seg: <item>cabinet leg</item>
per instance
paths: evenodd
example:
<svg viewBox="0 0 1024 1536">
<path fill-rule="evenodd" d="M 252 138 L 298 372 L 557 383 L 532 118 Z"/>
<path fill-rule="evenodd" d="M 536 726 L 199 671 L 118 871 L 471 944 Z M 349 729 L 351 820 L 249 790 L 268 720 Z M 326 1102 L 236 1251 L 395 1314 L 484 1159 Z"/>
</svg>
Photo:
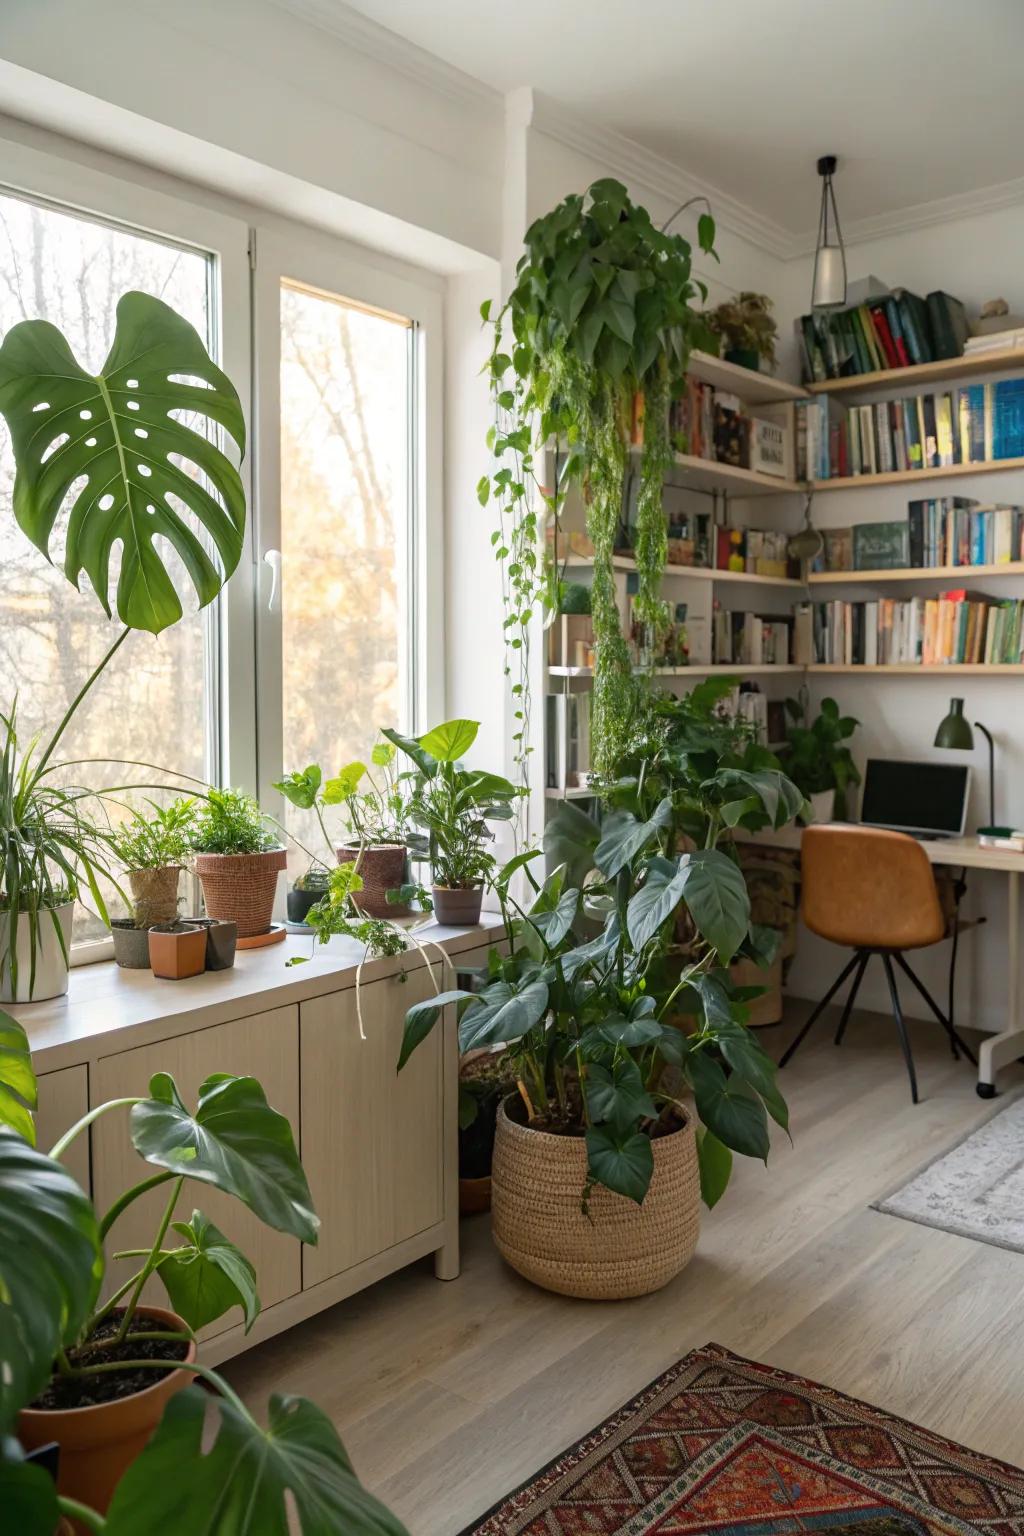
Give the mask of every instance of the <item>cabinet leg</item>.
<svg viewBox="0 0 1024 1536">
<path fill-rule="evenodd" d="M 440 1280 L 449 1281 L 457 1279 L 460 1273 L 460 1257 L 457 1227 L 456 1231 L 443 1246 L 435 1251 L 434 1256 L 435 1275 Z"/>
</svg>

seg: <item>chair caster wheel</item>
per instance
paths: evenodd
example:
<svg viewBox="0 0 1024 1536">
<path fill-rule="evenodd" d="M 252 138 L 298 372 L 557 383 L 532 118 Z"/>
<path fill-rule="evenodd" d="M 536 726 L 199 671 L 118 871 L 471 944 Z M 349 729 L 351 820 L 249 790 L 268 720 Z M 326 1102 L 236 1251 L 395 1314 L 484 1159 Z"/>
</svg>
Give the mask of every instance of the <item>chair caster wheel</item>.
<svg viewBox="0 0 1024 1536">
<path fill-rule="evenodd" d="M 997 1094 L 997 1090 L 994 1084 L 983 1082 L 978 1082 L 976 1086 L 976 1091 L 978 1096 L 983 1099 L 993 1099 Z"/>
</svg>

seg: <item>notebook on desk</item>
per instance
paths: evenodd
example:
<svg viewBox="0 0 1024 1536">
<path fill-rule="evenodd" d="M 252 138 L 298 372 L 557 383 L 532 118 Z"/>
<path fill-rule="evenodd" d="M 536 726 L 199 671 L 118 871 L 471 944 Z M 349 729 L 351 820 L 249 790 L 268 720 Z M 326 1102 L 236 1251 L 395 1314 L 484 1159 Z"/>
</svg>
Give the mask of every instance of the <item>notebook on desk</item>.
<svg viewBox="0 0 1024 1536">
<path fill-rule="evenodd" d="M 873 758 L 867 760 L 861 810 L 861 824 L 908 833 L 921 838 L 960 838 L 965 832 L 970 778 L 970 766 L 929 762 L 912 762 Z"/>
</svg>

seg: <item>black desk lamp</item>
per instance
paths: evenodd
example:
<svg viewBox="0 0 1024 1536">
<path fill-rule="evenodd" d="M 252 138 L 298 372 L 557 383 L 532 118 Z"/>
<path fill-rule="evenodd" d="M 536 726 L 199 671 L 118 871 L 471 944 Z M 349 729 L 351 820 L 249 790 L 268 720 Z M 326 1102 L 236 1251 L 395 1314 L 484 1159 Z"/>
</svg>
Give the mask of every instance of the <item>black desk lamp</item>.
<svg viewBox="0 0 1024 1536">
<path fill-rule="evenodd" d="M 964 702 L 963 698 L 951 698 L 949 711 L 938 727 L 934 741 L 935 747 L 966 751 L 973 750 L 974 742 L 972 727 L 963 714 Z M 994 741 L 991 732 L 980 722 L 975 721 L 974 728 L 982 732 L 988 743 L 989 761 L 990 828 L 984 830 L 995 829 Z"/>
</svg>

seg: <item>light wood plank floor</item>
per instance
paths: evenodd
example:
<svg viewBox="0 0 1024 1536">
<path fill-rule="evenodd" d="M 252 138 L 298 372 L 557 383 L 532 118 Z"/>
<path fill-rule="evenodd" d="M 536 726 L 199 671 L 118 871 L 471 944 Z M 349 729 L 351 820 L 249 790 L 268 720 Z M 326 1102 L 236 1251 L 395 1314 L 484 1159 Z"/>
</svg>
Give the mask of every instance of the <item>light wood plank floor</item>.
<svg viewBox="0 0 1024 1536">
<path fill-rule="evenodd" d="M 954 1064 L 933 1026 L 910 1021 L 923 1103 L 914 1108 L 892 1024 L 874 1015 L 854 1014 L 843 1048 L 835 1050 L 826 1018 L 782 1076 L 792 1115 L 793 1145 L 777 1135 L 768 1168 L 742 1160 L 723 1204 L 705 1220 L 697 1255 L 681 1276 L 656 1295 L 631 1302 L 598 1304 L 562 1299 L 534 1288 L 502 1266 L 490 1242 L 487 1216 L 463 1222 L 463 1275 L 447 1285 L 435 1280 L 427 1263 L 401 1273 L 240 1358 L 227 1369 L 231 1380 L 260 1409 L 272 1390 L 307 1394 L 333 1417 L 363 1480 L 403 1518 L 414 1536 L 451 1536 L 690 1349 L 712 1340 L 746 1355 L 829 1383 L 990 1454 L 1024 1465 L 1024 1256 L 878 1214 L 869 1205 L 993 1113 L 1024 1084 L 1024 1069 L 1014 1066 L 1003 1075 L 1004 1097 L 993 1104 L 978 1100 L 969 1063 Z M 760 1037 L 777 1056 L 806 1011 L 793 1002 L 790 1022 Z"/>
</svg>

